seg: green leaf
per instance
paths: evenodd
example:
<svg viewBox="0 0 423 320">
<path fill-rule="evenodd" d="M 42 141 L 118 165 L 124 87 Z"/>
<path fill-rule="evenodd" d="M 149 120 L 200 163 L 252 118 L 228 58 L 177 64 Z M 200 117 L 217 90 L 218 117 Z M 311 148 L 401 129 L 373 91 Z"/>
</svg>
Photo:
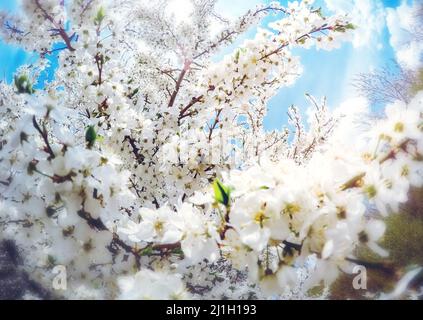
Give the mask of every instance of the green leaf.
<svg viewBox="0 0 423 320">
<path fill-rule="evenodd" d="M 348 30 L 355 30 L 356 28 L 354 24 L 350 23 L 346 25 L 339 25 L 334 27 L 336 28 L 332 29 L 336 32 L 344 33 Z"/>
<path fill-rule="evenodd" d="M 47 258 L 47 264 L 51 267 L 55 266 L 57 261 L 55 257 L 51 255 L 48 255 Z"/>
<path fill-rule="evenodd" d="M 313 12 L 319 15 L 319 17 L 323 18 L 324 16 L 322 10 L 322 8 L 320 7 L 314 11 Z"/>
<path fill-rule="evenodd" d="M 20 134 L 20 143 L 23 144 L 23 142 L 28 142 L 28 136 L 23 130 Z"/>
<path fill-rule="evenodd" d="M 95 18 L 94 21 L 96 25 L 100 25 L 105 17 L 105 11 L 103 7 L 100 7 L 98 10 Z"/>
<path fill-rule="evenodd" d="M 237 50 L 235 54 L 235 63 L 238 63 L 239 62 L 240 54 L 241 53 L 240 50 Z"/>
<path fill-rule="evenodd" d="M 307 37 L 303 37 L 303 38 L 297 40 L 297 43 L 303 45 L 304 45 L 307 39 L 305 38 Z"/>
<path fill-rule="evenodd" d="M 18 91 L 18 93 L 23 94 L 23 93 L 30 94 L 34 93 L 35 91 L 32 86 L 32 84 L 30 80 L 27 75 L 21 75 L 19 76 L 15 76 L 14 79 L 14 83 Z"/>
<path fill-rule="evenodd" d="M 177 248 L 173 249 L 172 253 L 176 255 L 182 255 L 184 254 L 182 249 L 180 248 Z"/>
<path fill-rule="evenodd" d="M 346 25 L 345 28 L 349 30 L 355 30 L 356 28 L 356 26 L 354 24 L 350 23 Z"/>
<path fill-rule="evenodd" d="M 97 139 L 97 134 L 95 130 L 94 126 L 88 126 L 87 131 L 86 129 L 85 139 L 89 148 L 93 147 L 95 142 Z"/>
<path fill-rule="evenodd" d="M 213 188 L 215 196 L 215 201 L 222 204 L 226 206 L 229 206 L 230 202 L 230 198 L 231 188 L 227 186 L 225 186 L 216 178 L 213 183 Z"/>
<path fill-rule="evenodd" d="M 104 136 L 99 135 L 97 134 L 96 142 L 97 141 L 100 143 L 104 142 L 104 138 L 105 140 Z"/>
<path fill-rule="evenodd" d="M 152 254 L 153 252 L 153 248 L 150 246 L 148 246 L 143 249 L 142 250 L 140 254 L 143 256 L 148 256 Z"/>
</svg>

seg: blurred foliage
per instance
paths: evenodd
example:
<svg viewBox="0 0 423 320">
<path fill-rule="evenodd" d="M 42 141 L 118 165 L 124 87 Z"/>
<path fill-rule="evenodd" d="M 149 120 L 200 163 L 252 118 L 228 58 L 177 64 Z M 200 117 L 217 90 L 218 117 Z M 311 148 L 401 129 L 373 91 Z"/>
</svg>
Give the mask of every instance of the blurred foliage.
<svg viewBox="0 0 423 320">
<path fill-rule="evenodd" d="M 390 215 L 385 221 L 387 229 L 379 244 L 389 252 L 389 257 L 384 259 L 372 252 L 369 248 L 362 246 L 356 250 L 355 255 L 358 264 L 365 266 L 367 271 L 367 290 L 354 290 L 353 285 L 353 279 L 359 274 L 344 274 L 337 279 L 330 289 L 329 298 L 337 300 L 350 299 L 371 299 L 382 293 L 388 293 L 393 291 L 401 278 L 411 269 L 417 266 L 423 266 L 423 188 L 415 188 L 410 190 L 408 202 L 401 208 L 400 212 Z M 423 89 L 423 68 L 407 72 L 400 68 L 399 84 L 411 97 Z M 388 102 L 391 96 L 389 90 L 381 90 L 370 83 L 361 82 L 364 92 L 375 94 Z M 423 271 L 410 283 L 409 290 L 419 290 L 423 285 Z M 390 79 L 389 72 L 376 74 L 376 79 Z M 362 77 L 360 82 L 367 77 Z M 400 298 L 407 298 L 406 295 Z"/>
<path fill-rule="evenodd" d="M 410 199 L 408 203 L 401 208 L 400 212 L 389 216 L 385 221 L 387 228 L 386 232 L 380 243 L 382 247 L 388 250 L 390 254 L 388 258 L 384 259 L 378 256 L 366 247 L 359 247 L 356 252 L 356 257 L 367 270 L 367 290 L 355 290 L 352 285 L 353 281 L 357 274 L 343 274 L 333 285 L 330 291 L 330 298 L 335 300 L 354 299 L 369 299 L 373 298 L 375 294 L 392 292 L 398 282 L 410 268 L 418 265 L 423 267 L 423 189 L 415 189 L 410 191 Z M 411 284 L 410 289 L 417 289 L 423 285 L 423 274 L 421 273 Z"/>
<path fill-rule="evenodd" d="M 416 73 L 414 81 L 415 81 L 412 85 L 410 89 L 411 93 L 413 96 L 423 89 L 423 68 L 420 68 Z"/>
</svg>

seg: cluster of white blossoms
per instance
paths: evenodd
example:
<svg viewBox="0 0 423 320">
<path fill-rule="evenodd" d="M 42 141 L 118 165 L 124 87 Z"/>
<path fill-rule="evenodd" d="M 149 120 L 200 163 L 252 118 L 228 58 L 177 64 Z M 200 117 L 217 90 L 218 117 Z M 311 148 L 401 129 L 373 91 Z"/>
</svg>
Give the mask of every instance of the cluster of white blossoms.
<svg viewBox="0 0 423 320">
<path fill-rule="evenodd" d="M 349 38 L 354 29 L 346 16 L 325 17 L 320 9 L 312 7 L 313 1 L 293 2 L 286 8 L 277 3 L 257 7 L 235 21 L 226 20 L 215 12 L 213 0 L 192 0 L 192 12 L 186 21 L 179 21 L 167 12 L 167 1 L 27 0 L 19 16 L 0 14 L 1 36 L 41 55 L 38 63 L 18 71 L 13 84 L 0 84 L 0 237 L 14 239 L 25 256 L 25 267 L 38 282 L 51 289 L 54 265 L 66 266 L 68 290 L 57 293 L 69 298 L 237 298 L 265 297 L 301 286 L 304 290 L 323 283 L 330 284 L 341 271 L 350 272 L 354 264 L 354 250 L 360 244 L 366 244 L 380 255 L 388 254 L 377 243 L 384 232 L 384 225 L 377 215 L 368 213 L 374 208 L 384 216 L 407 200 L 408 188 L 422 184 L 422 94 L 407 106 L 399 103 L 386 107 L 386 116 L 365 129 L 351 126 L 351 120 L 329 111 L 325 102 L 308 97 L 313 108 L 306 125 L 294 105 L 289 110 L 290 125 L 295 129 L 267 132 L 262 128 L 268 102 L 280 88 L 292 84 L 302 71 L 299 59 L 291 53 L 294 47 L 332 49 Z M 269 26 L 259 28 L 256 36 L 219 61 L 212 61 L 214 54 L 270 14 L 274 15 Z M 38 74 L 47 67 L 46 57 L 55 53 L 59 55 L 59 66 L 52 81 L 33 88 Z M 305 280 L 301 271 L 311 267 Z"/>
<path fill-rule="evenodd" d="M 155 211 L 154 218 L 140 210 L 140 223 L 131 222 L 131 229 L 117 229 L 124 234 L 128 234 L 131 240 L 137 243 L 152 241 L 151 237 L 142 236 L 155 225 L 160 231 L 161 237 L 156 233 L 155 243 L 162 243 L 163 237 L 178 234 L 172 241 L 179 241 L 186 259 L 193 262 L 205 259 L 213 263 L 219 255 L 229 260 L 234 268 L 248 272 L 250 281 L 261 284 L 265 292 L 281 294 L 300 285 L 300 279 L 297 268 L 304 266 L 311 257 L 315 258 L 314 268 L 302 286 L 306 290 L 322 283 L 331 284 L 341 271 L 352 273 L 354 248 L 363 243 L 382 257 L 389 254 L 376 243 L 384 234 L 385 226 L 381 218 L 390 212 L 398 212 L 398 204 L 406 202 L 410 186 L 421 187 L 423 183 L 421 155 L 423 151 L 423 94 L 419 94 L 409 105 L 398 103 L 386 107 L 386 117 L 375 122 L 371 130 L 346 131 L 350 137 L 346 142 L 343 122 L 352 120 L 343 119 L 320 152 L 316 152 L 306 164 L 299 165 L 292 159 L 287 158 L 276 162 L 270 161 L 264 156 L 259 163 L 244 170 L 231 170 L 224 174 L 225 185 L 215 180 L 214 190 L 210 187 L 208 192 L 196 194 L 179 208 L 175 216 Z M 180 219 L 188 215 L 192 216 L 187 223 L 196 226 L 194 230 L 184 225 L 186 234 L 176 231 L 181 224 Z M 367 213 L 374 207 L 381 216 Z M 187 245 L 194 236 L 196 243 Z"/>
</svg>

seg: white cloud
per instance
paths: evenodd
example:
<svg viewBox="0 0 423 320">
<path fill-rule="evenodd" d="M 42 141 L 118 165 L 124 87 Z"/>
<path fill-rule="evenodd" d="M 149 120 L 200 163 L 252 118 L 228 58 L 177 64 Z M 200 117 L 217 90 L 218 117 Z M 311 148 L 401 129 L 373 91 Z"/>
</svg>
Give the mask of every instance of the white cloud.
<svg viewBox="0 0 423 320">
<path fill-rule="evenodd" d="M 333 116 L 338 120 L 338 124 L 336 128 L 336 132 L 332 135 L 332 139 L 351 143 L 355 143 L 354 147 L 359 147 L 354 140 L 357 134 L 357 130 L 362 131 L 367 128 L 367 121 L 364 119 L 368 119 L 370 112 L 370 108 L 369 103 L 367 99 L 362 97 L 354 97 L 348 99 L 341 103 L 339 107 L 335 108 L 333 111 Z"/>
<path fill-rule="evenodd" d="M 413 33 L 420 27 L 416 18 L 416 11 L 419 5 L 417 0 L 410 5 L 404 0 L 399 7 L 395 9 L 387 8 L 387 26 L 391 36 L 390 39 L 390 43 L 395 51 L 398 63 L 404 67 L 410 69 L 414 69 L 422 65 L 422 61 L 421 60 L 423 52 L 423 43 L 412 37 Z"/>
<path fill-rule="evenodd" d="M 353 43 L 354 47 L 371 46 L 380 47 L 380 36 L 385 26 L 385 11 L 382 2 L 379 0 L 372 1 L 366 0 L 325 0 L 325 3 L 328 9 L 334 12 L 342 14 L 348 14 L 351 18 L 353 23 L 357 26 L 357 30 L 354 33 Z"/>
</svg>

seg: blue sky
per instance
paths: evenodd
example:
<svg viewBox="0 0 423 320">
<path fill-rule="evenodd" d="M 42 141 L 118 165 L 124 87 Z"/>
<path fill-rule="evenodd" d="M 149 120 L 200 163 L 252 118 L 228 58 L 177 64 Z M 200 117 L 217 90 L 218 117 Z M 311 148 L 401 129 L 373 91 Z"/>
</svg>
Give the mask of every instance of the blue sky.
<svg viewBox="0 0 423 320">
<path fill-rule="evenodd" d="M 17 46 L 6 44 L 0 37 L 0 79 L 5 80 L 9 83 L 12 79 L 14 73 L 18 67 L 24 64 L 30 64 L 34 61 L 35 57 L 27 53 L 22 49 Z M 16 4 L 15 0 L 0 0 L 0 10 L 4 10 L 9 11 L 16 9 Z"/>
<path fill-rule="evenodd" d="M 293 52 L 300 57 L 303 68 L 303 73 L 297 81 L 290 87 L 282 88 L 278 94 L 272 98 L 269 104 L 269 110 L 264 122 L 266 130 L 279 129 L 287 123 L 287 108 L 293 104 L 297 106 L 303 111 L 307 110 L 308 104 L 304 94 L 308 93 L 318 98 L 326 96 L 329 107 L 334 108 L 351 98 L 355 97 L 357 94 L 351 82 L 357 74 L 370 72 L 371 70 L 383 67 L 395 60 L 395 52 L 390 44 L 390 34 L 385 20 L 386 10 L 390 8 L 396 8 L 403 2 L 413 2 L 405 0 L 316 0 L 314 6 L 323 8 L 326 13 L 330 13 L 327 3 L 332 2 L 337 7 L 343 7 L 351 10 L 356 6 L 363 7 L 363 3 L 367 3 L 370 9 L 366 16 L 362 17 L 362 29 L 355 30 L 359 35 L 366 32 L 365 28 L 375 28 L 367 42 L 363 40 L 360 46 L 356 46 L 349 42 L 343 44 L 341 48 L 330 51 L 326 51 L 314 49 L 297 49 Z M 251 0 L 242 1 L 244 6 L 252 6 L 261 1 Z M 225 8 L 233 13 L 239 14 L 247 8 L 242 7 L 238 10 Z M 255 30 L 251 30 L 244 38 L 253 37 Z M 279 0 L 283 5 L 287 5 L 288 0 Z M 221 55 L 231 52 L 232 48 L 228 48 Z M 360 14 L 361 12 L 356 13 L 347 11 L 349 15 Z M 270 19 L 266 19 L 263 24 L 269 23 Z M 243 39 L 240 39 L 236 45 L 242 43 Z M 379 23 L 375 23 L 376 18 L 380 19 Z M 237 0 L 236 7 L 241 5 Z"/>
<path fill-rule="evenodd" d="M 350 43 L 343 44 L 341 48 L 330 51 L 326 51 L 313 49 L 305 50 L 295 50 L 294 52 L 301 57 L 301 62 L 303 66 L 304 70 L 302 75 L 292 87 L 284 88 L 270 101 L 269 112 L 265 120 L 265 125 L 266 129 L 278 129 L 287 122 L 286 108 L 292 104 L 299 106 L 301 110 L 305 110 L 308 106 L 307 101 L 304 97 L 304 93 L 308 93 L 318 98 L 325 96 L 327 97 L 328 105 L 333 108 L 338 106 L 347 99 L 352 97 L 356 92 L 350 83 L 357 73 L 368 72 L 374 68 L 382 67 L 389 63 L 395 58 L 395 54 L 389 43 L 390 34 L 385 25 L 381 34 L 377 40 L 382 45 L 382 49 L 379 49 L 376 44 L 370 44 L 362 47 L 356 48 Z M 395 7 L 400 4 L 400 0 L 383 1 L 383 7 Z M 324 7 L 323 1 L 317 1 Z"/>
<path fill-rule="evenodd" d="M 307 106 L 307 102 L 304 97 L 304 93 L 309 93 L 318 98 L 327 96 L 329 106 L 334 107 L 338 106 L 344 101 L 354 95 L 354 91 L 350 83 L 356 74 L 370 71 L 374 68 L 384 66 L 395 58 L 395 53 L 390 44 L 390 34 L 385 23 L 368 43 L 358 47 L 350 43 L 346 43 L 339 49 L 331 51 L 319 51 L 315 49 L 303 50 L 296 49 L 294 53 L 300 56 L 304 71 L 302 75 L 293 86 L 281 90 L 270 102 L 268 115 L 265 120 L 266 129 L 278 129 L 287 122 L 286 110 L 288 106 L 295 104 L 303 111 Z M 36 56 L 26 53 L 19 47 L 7 45 L 0 39 L 0 66 L 1 78 L 10 82 L 16 69 L 23 64 L 29 64 L 35 61 Z M 220 10 L 234 14 L 239 14 L 260 1 L 254 0 L 242 0 L 225 1 L 221 0 L 218 6 Z M 369 0 L 380 15 L 388 7 L 395 8 L 401 4 L 401 0 Z M 322 6 L 326 11 L 328 2 L 332 2 L 337 6 L 344 7 L 352 10 L 351 3 L 355 1 L 364 1 L 362 0 L 317 0 L 314 6 Z M 0 10 L 16 10 L 16 0 L 0 0 Z M 43 75 L 42 81 L 53 77 L 53 71 Z M 364 22 L 370 26 L 374 18 L 370 15 Z M 251 30 L 244 38 L 252 35 L 255 30 Z M 54 56 L 51 71 L 56 65 Z M 287 0 L 281 0 L 282 4 L 286 4 Z M 229 52 L 227 50 L 221 54 Z"/>
</svg>

